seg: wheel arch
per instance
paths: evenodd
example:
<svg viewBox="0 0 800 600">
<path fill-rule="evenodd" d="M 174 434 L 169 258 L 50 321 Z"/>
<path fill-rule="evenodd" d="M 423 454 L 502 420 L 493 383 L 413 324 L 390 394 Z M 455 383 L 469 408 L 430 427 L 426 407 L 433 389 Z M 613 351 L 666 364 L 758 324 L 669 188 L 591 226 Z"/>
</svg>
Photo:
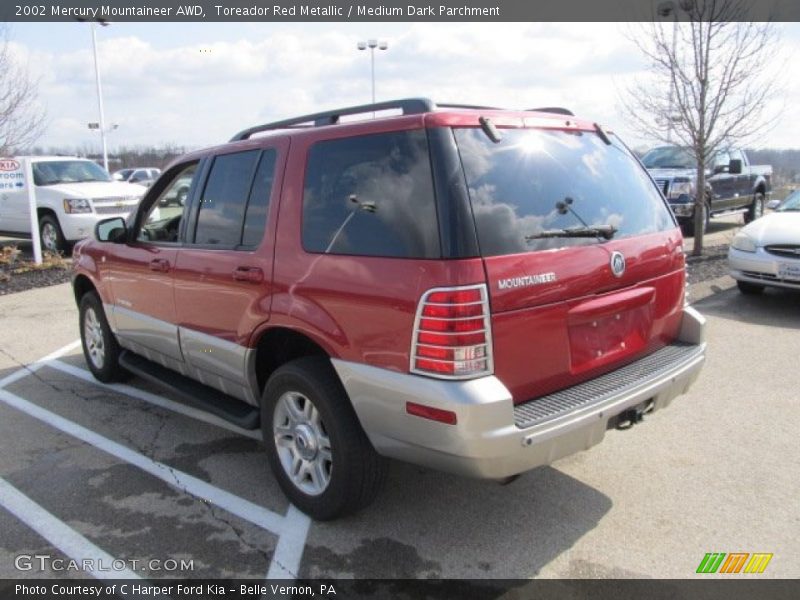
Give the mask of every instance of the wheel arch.
<svg viewBox="0 0 800 600">
<path fill-rule="evenodd" d="M 72 284 L 76 304 L 80 305 L 80 302 L 83 296 L 87 293 L 94 292 L 99 294 L 97 288 L 92 280 L 87 276 L 83 274 L 79 274 L 74 277 Z"/>
<path fill-rule="evenodd" d="M 248 368 L 250 380 L 259 398 L 267 381 L 273 372 L 284 364 L 293 360 L 310 356 L 321 356 L 330 358 L 336 355 L 322 341 L 296 329 L 284 326 L 272 326 L 258 333 L 253 346 Z"/>
<path fill-rule="evenodd" d="M 53 216 L 60 225 L 60 220 L 58 219 L 58 215 L 55 210 L 49 207 L 43 206 L 38 206 L 37 209 L 37 218 L 40 219 L 46 215 Z"/>
</svg>

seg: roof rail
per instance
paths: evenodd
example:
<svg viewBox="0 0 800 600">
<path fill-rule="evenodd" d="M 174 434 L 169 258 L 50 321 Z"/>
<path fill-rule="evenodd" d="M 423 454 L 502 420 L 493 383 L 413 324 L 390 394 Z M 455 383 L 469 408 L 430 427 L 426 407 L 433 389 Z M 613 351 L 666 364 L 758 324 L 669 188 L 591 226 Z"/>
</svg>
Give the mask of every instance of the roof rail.
<svg viewBox="0 0 800 600">
<path fill-rule="evenodd" d="M 440 108 L 468 109 L 497 110 L 502 110 L 501 108 L 495 107 L 479 105 L 460 104 L 448 103 L 437 103 L 436 106 Z"/>
<path fill-rule="evenodd" d="M 570 116 L 574 116 L 574 113 L 568 109 L 560 107 L 543 107 L 539 108 L 535 108 L 527 109 L 527 111 L 534 112 L 543 112 L 552 113 Z"/>
<path fill-rule="evenodd" d="M 251 127 L 236 134 L 230 141 L 240 141 L 249 139 L 254 134 L 270 130 L 283 129 L 301 126 L 319 126 L 336 124 L 342 116 L 374 112 L 383 110 L 400 109 L 404 115 L 417 114 L 431 112 L 436 109 L 436 104 L 426 98 L 410 98 L 349 107 L 301 116 Z"/>
<path fill-rule="evenodd" d="M 403 115 L 420 114 L 434 111 L 439 108 L 487 110 L 503 110 L 496 107 L 452 103 L 436 104 L 431 100 L 426 98 L 408 98 L 349 107 L 305 115 L 255 126 L 241 131 L 231 138 L 231 142 L 246 140 L 255 134 L 266 131 L 299 127 L 313 127 L 337 124 L 342 116 L 361 114 L 385 110 L 400 109 Z M 544 107 L 540 108 L 528 109 L 526 111 L 546 112 L 572 116 L 572 112 L 567 109 L 558 107 Z"/>
</svg>

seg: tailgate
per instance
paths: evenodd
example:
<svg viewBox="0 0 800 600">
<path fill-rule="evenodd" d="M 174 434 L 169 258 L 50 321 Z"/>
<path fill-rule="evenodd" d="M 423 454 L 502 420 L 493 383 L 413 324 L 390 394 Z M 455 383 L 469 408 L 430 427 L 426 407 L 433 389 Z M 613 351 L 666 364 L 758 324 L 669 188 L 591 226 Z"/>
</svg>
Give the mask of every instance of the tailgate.
<svg viewBox="0 0 800 600">
<path fill-rule="evenodd" d="M 673 231 L 588 246 L 564 248 L 558 250 L 484 258 L 491 303 L 495 374 L 508 387 L 517 403 L 570 386 L 617 368 L 665 345 L 675 338 L 680 325 L 684 290 L 684 264 L 680 235 Z M 612 272 L 612 258 L 618 254 L 624 257 L 625 269 L 619 276 Z"/>
</svg>

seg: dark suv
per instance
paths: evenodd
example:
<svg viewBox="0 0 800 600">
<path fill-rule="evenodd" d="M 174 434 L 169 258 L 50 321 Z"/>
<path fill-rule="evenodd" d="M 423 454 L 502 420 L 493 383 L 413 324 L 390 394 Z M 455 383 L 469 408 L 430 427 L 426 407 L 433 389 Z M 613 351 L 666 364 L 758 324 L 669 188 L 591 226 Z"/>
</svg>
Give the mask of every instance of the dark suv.
<svg viewBox="0 0 800 600">
<path fill-rule="evenodd" d="M 186 155 L 175 161 L 148 191 L 136 214 L 99 223 L 95 238 L 75 247 L 74 287 L 86 360 L 98 380 L 111 381 L 131 372 L 168 387 L 246 429 L 261 426 L 271 469 L 289 499 L 316 519 L 330 519 L 370 503 L 385 477 L 387 456 L 468 476 L 502 480 L 599 443 L 608 427 L 628 427 L 689 389 L 704 363 L 704 319 L 685 303 L 685 270 L 682 237 L 668 206 L 641 164 L 613 134 L 562 109 L 519 111 L 434 104 L 427 99 L 410 99 L 305 116 L 247 129 L 224 145 Z M 188 180 L 189 190 L 183 206 L 162 206 Z M 369 119 L 370 113 L 394 110 L 402 114 Z M 348 115 L 365 115 L 363 120 L 341 122 Z"/>
</svg>

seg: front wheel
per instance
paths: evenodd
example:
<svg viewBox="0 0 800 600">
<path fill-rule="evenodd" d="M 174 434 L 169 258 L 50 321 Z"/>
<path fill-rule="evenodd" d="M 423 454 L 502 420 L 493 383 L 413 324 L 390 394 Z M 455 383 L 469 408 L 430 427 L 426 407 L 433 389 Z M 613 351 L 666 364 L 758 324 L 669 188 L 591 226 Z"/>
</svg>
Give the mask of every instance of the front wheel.
<svg viewBox="0 0 800 600">
<path fill-rule="evenodd" d="M 742 281 L 737 281 L 737 286 L 739 290 L 742 294 L 749 295 L 756 295 L 761 294 L 764 290 L 764 286 Z"/>
<path fill-rule="evenodd" d="M 751 205 L 744 215 L 744 220 L 745 224 L 749 223 L 763 216 L 765 205 L 765 198 L 763 192 L 757 192 L 754 197 Z"/>
<path fill-rule="evenodd" d="M 79 320 L 82 346 L 86 362 L 93 375 L 99 380 L 106 383 L 127 379 L 128 373 L 118 362 L 121 349 L 107 321 L 100 298 L 93 292 L 88 292 L 81 298 L 79 311 Z"/>
<path fill-rule="evenodd" d="M 67 252 L 67 243 L 56 217 L 50 214 L 45 214 L 39 220 L 40 245 L 43 251 L 54 253 L 54 254 Z"/>
<path fill-rule="evenodd" d="M 287 363 L 275 371 L 266 384 L 262 397 L 261 428 L 270 466 L 282 490 L 292 503 L 317 520 L 329 520 L 355 512 L 373 501 L 386 478 L 387 461 L 375 451 L 360 424 L 343 387 L 326 357 L 306 357 Z"/>
<path fill-rule="evenodd" d="M 691 219 L 683 221 L 681 224 L 681 228 L 684 236 L 693 237 L 695 233 L 695 226 L 694 215 Z M 702 221 L 703 227 L 703 233 L 707 232 L 710 220 L 710 211 L 707 205 L 703 205 Z"/>
</svg>

